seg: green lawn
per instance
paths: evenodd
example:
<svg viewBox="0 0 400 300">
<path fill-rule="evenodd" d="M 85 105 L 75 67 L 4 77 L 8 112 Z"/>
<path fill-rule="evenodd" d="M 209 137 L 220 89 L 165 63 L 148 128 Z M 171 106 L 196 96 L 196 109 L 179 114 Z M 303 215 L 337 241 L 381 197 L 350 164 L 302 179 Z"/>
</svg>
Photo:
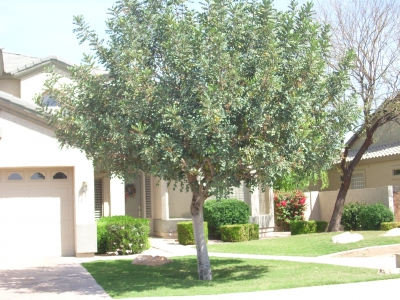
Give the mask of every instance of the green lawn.
<svg viewBox="0 0 400 300">
<path fill-rule="evenodd" d="M 286 237 L 274 238 L 238 243 L 228 243 L 208 245 L 209 252 L 233 253 L 248 254 L 272 255 L 295 256 L 303 256 L 312 257 L 365 247 L 394 244 L 400 244 L 400 237 L 385 237 L 381 236 L 386 231 L 360 231 L 359 233 L 363 235 L 364 240 L 358 242 L 346 244 L 335 244 L 331 242 L 331 237 L 339 233 L 323 233 L 299 235 Z"/>
<path fill-rule="evenodd" d="M 213 274 L 213 280 L 207 282 L 198 280 L 197 269 L 197 261 L 195 257 L 175 257 L 172 263 L 155 267 L 130 264 L 132 260 L 97 261 L 82 264 L 109 295 L 114 298 L 172 296 L 182 296 L 216 294 L 246 292 L 334 284 L 395 278 L 400 278 L 400 275 L 378 275 L 377 270 L 360 268 L 344 267 L 331 265 L 277 261 L 223 258 L 211 258 L 211 262 Z"/>
</svg>

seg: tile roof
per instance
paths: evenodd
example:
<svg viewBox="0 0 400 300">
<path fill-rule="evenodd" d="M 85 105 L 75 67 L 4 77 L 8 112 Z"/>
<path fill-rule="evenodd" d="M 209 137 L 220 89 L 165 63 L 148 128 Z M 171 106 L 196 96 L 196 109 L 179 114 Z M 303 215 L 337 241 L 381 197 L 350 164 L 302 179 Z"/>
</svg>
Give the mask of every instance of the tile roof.
<svg viewBox="0 0 400 300">
<path fill-rule="evenodd" d="M 383 144 L 375 145 L 370 146 L 367 151 L 363 154 L 362 160 L 381 157 L 394 155 L 399 154 L 400 154 L 400 141 L 396 141 L 392 142 Z M 352 149 L 354 150 L 350 150 L 348 154 L 347 161 L 353 159 L 359 149 Z"/>
<path fill-rule="evenodd" d="M 19 67 L 33 62 L 39 60 L 39 58 L 20 54 L 12 53 L 7 52 L 3 51 L 4 69 L 5 72 L 8 73 L 15 69 Z"/>
<path fill-rule="evenodd" d="M 49 56 L 41 58 L 19 54 L 11 53 L 2 51 L 3 55 L 3 59 L 4 71 L 13 75 L 23 74 L 30 71 L 30 70 L 40 66 L 40 65 L 44 65 L 57 62 L 59 64 L 63 65 L 67 68 L 74 64 L 70 62 L 57 56 Z M 104 75 L 110 73 L 104 70 L 98 69 L 93 69 L 93 74 Z"/>
</svg>

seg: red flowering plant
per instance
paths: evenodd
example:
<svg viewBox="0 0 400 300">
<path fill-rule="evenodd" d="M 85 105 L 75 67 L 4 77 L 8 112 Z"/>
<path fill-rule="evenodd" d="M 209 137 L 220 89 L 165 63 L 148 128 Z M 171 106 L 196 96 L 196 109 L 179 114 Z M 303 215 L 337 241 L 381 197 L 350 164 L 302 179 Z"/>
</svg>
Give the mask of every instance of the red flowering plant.
<svg viewBox="0 0 400 300">
<path fill-rule="evenodd" d="M 286 192 L 282 191 L 276 191 L 274 194 L 275 216 L 277 225 L 287 225 L 293 220 L 304 220 L 304 213 L 306 209 L 306 198 L 304 194 L 300 191 L 296 190 L 297 191 Z"/>
</svg>

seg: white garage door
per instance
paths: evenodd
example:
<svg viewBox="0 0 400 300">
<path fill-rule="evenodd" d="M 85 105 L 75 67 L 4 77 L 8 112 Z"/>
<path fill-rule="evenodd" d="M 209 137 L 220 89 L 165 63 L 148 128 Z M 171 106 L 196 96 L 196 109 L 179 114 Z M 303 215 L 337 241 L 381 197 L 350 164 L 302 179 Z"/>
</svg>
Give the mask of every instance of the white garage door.
<svg viewBox="0 0 400 300">
<path fill-rule="evenodd" d="M 5 256 L 35 257 L 54 256 L 71 256 L 75 255 L 74 246 L 74 233 L 73 176 L 72 169 L 12 169 L 0 170 L 0 255 Z"/>
</svg>

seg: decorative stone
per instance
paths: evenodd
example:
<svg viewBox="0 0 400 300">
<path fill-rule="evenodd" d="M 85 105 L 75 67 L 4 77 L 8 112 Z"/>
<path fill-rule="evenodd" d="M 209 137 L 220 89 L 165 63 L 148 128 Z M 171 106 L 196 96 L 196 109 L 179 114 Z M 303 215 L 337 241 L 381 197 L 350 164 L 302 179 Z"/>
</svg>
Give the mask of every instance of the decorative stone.
<svg viewBox="0 0 400 300">
<path fill-rule="evenodd" d="M 400 228 L 394 228 L 388 231 L 384 234 L 381 236 L 400 236 Z"/>
<path fill-rule="evenodd" d="M 332 242 L 335 243 L 340 243 L 340 244 L 356 242 L 364 239 L 364 238 L 361 234 L 355 233 L 345 232 L 343 233 L 332 237 Z"/>
<path fill-rule="evenodd" d="M 132 264 L 135 265 L 139 265 L 156 266 L 163 265 L 169 263 L 170 263 L 174 260 L 167 259 L 166 257 L 162 256 L 142 255 L 140 255 L 133 260 Z"/>
<path fill-rule="evenodd" d="M 400 274 L 400 269 L 379 269 L 377 274 Z"/>
</svg>

